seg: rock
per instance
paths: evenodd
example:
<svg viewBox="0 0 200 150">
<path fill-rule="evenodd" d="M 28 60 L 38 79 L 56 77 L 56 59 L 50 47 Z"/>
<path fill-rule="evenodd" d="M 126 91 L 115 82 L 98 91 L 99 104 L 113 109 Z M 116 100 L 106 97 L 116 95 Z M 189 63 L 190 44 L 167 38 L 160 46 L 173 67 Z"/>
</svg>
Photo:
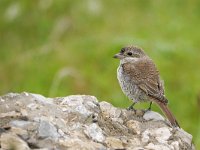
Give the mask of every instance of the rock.
<svg viewBox="0 0 200 150">
<path fill-rule="evenodd" d="M 49 137 L 54 138 L 58 138 L 60 136 L 57 131 L 56 127 L 51 123 L 47 121 L 43 120 L 40 122 L 40 124 L 38 130 L 38 137 L 41 138 L 45 138 Z"/>
<path fill-rule="evenodd" d="M 113 137 L 107 137 L 105 141 L 106 144 L 108 148 L 117 149 L 124 149 L 123 143 L 120 139 Z"/>
<path fill-rule="evenodd" d="M 85 131 L 84 129 L 85 134 L 93 140 L 99 142 L 103 142 L 105 139 L 104 134 L 103 136 L 102 130 L 97 124 L 94 123 L 90 124 L 88 127 L 87 125 Z"/>
<path fill-rule="evenodd" d="M 14 120 L 9 123 L 11 124 L 9 125 L 18 127 L 23 128 L 27 128 L 27 126 L 28 126 L 33 123 L 29 121 L 19 120 Z"/>
<path fill-rule="evenodd" d="M 27 143 L 24 141 L 19 137 L 13 133 L 3 133 L 1 136 L 1 147 L 2 149 L 15 150 L 28 150 L 30 149 Z"/>
<path fill-rule="evenodd" d="M 141 124 L 139 121 L 132 120 L 129 120 L 129 122 L 128 120 L 126 124 L 127 126 L 133 133 L 140 134 L 141 132 L 141 128 L 140 130 Z"/>
<path fill-rule="evenodd" d="M 171 149 L 175 148 L 173 149 L 175 150 L 179 150 L 179 145 L 178 141 L 175 141 L 171 143 L 171 147 L 173 147 Z"/>
<path fill-rule="evenodd" d="M 184 129 L 177 129 L 175 135 L 173 136 L 177 137 L 181 137 L 178 139 L 180 140 L 179 144 L 182 143 L 185 143 L 187 145 L 191 145 L 192 143 L 192 135 L 191 135 L 183 130 Z M 180 144 L 182 145 L 184 144 Z"/>
<path fill-rule="evenodd" d="M 164 121 L 164 117 L 159 114 L 159 113 L 151 111 L 147 111 L 144 115 L 143 118 L 148 121 L 150 120 L 159 121 L 159 120 Z"/>
<path fill-rule="evenodd" d="M 181 149 L 194 150 L 194 146 L 192 143 L 192 136 L 182 129 L 170 127 L 165 119 L 158 112 L 140 110 L 132 111 L 128 111 L 124 109 L 117 108 L 107 102 L 99 102 L 94 96 L 84 95 L 73 95 L 65 97 L 53 98 L 47 98 L 39 94 L 25 93 L 10 93 L 0 97 L 0 145 L 1 149 L 6 149 L 27 150 L 31 149 L 44 150 L 50 149 L 65 150 L 83 149 L 92 150 L 120 149 L 135 150 L 177 150 Z"/>
<path fill-rule="evenodd" d="M 24 140 L 27 140 L 29 138 L 28 131 L 20 128 L 12 127 L 10 130 L 11 133 L 14 133 L 19 136 Z"/>
<path fill-rule="evenodd" d="M 0 118 L 11 117 L 16 117 L 20 116 L 20 113 L 19 113 L 15 111 L 9 111 L 11 112 L 2 113 L 0 114 Z M 7 107 L 8 107 L 8 106 L 7 105 Z"/>
<path fill-rule="evenodd" d="M 115 118 L 119 118 L 120 114 L 121 114 L 121 110 L 114 107 L 109 103 L 107 102 L 102 101 L 104 102 L 100 102 L 100 108 L 103 115 L 107 117 Z"/>
<path fill-rule="evenodd" d="M 65 150 L 67 147 L 67 150 L 77 150 L 81 149 L 86 150 L 106 150 L 105 146 L 102 145 L 102 144 L 95 142 L 91 141 L 87 141 L 81 140 L 77 138 L 73 139 L 61 140 L 58 142 L 63 146 L 64 146 L 63 150 Z"/>
<path fill-rule="evenodd" d="M 146 149 L 153 150 L 172 150 L 168 147 L 170 146 L 160 145 L 156 145 L 152 143 L 150 143 L 146 146 L 145 147 Z"/>
<path fill-rule="evenodd" d="M 149 142 L 153 137 L 156 141 L 157 139 L 157 142 L 164 144 L 165 144 L 169 141 L 167 141 L 170 137 L 172 135 L 171 131 L 173 130 L 171 128 L 163 127 L 161 128 L 149 129 L 145 130 L 142 134 L 142 141 L 146 143 Z"/>
<path fill-rule="evenodd" d="M 170 137 L 172 134 L 171 133 L 172 129 L 171 131 L 170 129 L 166 127 L 164 127 L 156 129 L 154 134 L 151 134 L 156 137 L 156 139 L 159 143 L 163 143 L 163 144 L 167 143 L 167 141 Z"/>
<path fill-rule="evenodd" d="M 130 138 L 132 139 L 128 139 L 127 145 L 128 143 L 127 148 L 127 149 L 131 149 L 129 150 L 140 148 L 138 149 L 143 149 L 140 147 L 142 144 L 141 139 L 137 138 Z"/>
</svg>

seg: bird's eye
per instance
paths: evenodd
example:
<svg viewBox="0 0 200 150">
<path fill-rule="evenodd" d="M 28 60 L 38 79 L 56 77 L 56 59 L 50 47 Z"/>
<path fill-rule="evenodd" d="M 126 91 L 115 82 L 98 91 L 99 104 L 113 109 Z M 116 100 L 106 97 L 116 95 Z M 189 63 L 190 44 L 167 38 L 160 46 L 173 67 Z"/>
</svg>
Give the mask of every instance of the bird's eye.
<svg viewBox="0 0 200 150">
<path fill-rule="evenodd" d="M 132 56 L 132 52 L 128 52 L 127 55 Z"/>
</svg>

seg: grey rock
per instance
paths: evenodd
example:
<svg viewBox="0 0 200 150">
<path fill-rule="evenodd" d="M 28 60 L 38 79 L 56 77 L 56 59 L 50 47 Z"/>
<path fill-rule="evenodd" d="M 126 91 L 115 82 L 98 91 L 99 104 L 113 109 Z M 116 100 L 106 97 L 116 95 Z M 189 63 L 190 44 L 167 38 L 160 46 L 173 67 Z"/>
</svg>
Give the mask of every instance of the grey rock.
<svg viewBox="0 0 200 150">
<path fill-rule="evenodd" d="M 152 135 L 156 137 L 155 139 L 160 143 L 164 143 L 163 144 L 167 143 L 168 140 L 172 134 L 171 132 L 172 130 L 171 129 L 166 127 L 161 127 L 163 128 L 159 128 L 155 130 L 155 131 Z"/>
<path fill-rule="evenodd" d="M 29 121 L 19 120 L 14 120 L 9 123 L 11 124 L 9 125 L 14 126 L 22 128 L 25 128 L 31 124 L 33 123 Z"/>
<path fill-rule="evenodd" d="M 87 125 L 85 131 L 84 129 L 85 134 L 93 140 L 99 142 L 103 142 L 105 139 L 104 134 L 103 136 L 102 129 L 95 123 L 90 124 L 88 127 Z"/>
<path fill-rule="evenodd" d="M 30 95 L 34 97 L 36 101 L 37 101 L 44 104 L 53 104 L 53 100 L 51 98 L 47 98 L 39 94 L 36 94 L 30 93 Z M 28 97 L 29 93 L 26 93 L 26 94 Z M 47 101 L 47 99 L 48 99 L 48 100 Z"/>
<path fill-rule="evenodd" d="M 142 140 L 144 143 L 148 143 L 153 137 L 156 141 L 157 140 L 158 143 L 165 144 L 169 141 L 166 141 L 169 139 L 172 134 L 171 132 L 172 130 L 171 128 L 163 127 L 161 128 L 149 129 L 145 130 L 142 134 Z"/>
<path fill-rule="evenodd" d="M 181 149 L 194 150 L 194 146 L 192 143 L 192 136 L 182 129 L 170 127 L 165 119 L 158 112 L 140 110 L 134 111 L 128 111 L 124 109 L 117 108 L 107 102 L 99 102 L 94 96 L 84 95 L 73 95 L 65 97 L 51 98 L 47 98 L 42 95 L 24 92 L 20 94 L 16 93 L 10 93 L 0 97 L 0 145 L 1 149 L 14 149 L 12 148 L 23 150 L 35 149 L 42 150 L 50 149 L 63 150 L 85 149 L 90 150 L 122 149 L 133 150 L 161 150 L 177 150 Z"/>
<path fill-rule="evenodd" d="M 184 144 L 191 145 L 192 143 L 192 135 L 191 135 L 183 130 L 184 129 L 177 129 L 175 135 L 175 137 L 180 137 L 181 143 L 186 143 Z"/>
<path fill-rule="evenodd" d="M 168 147 L 170 146 L 164 145 L 159 145 L 161 144 L 156 145 L 152 143 L 150 143 L 146 146 L 145 147 L 146 149 L 155 150 L 172 150 L 172 149 Z"/>
<path fill-rule="evenodd" d="M 121 110 L 114 107 L 109 103 L 104 101 L 102 102 L 100 102 L 100 106 L 101 112 L 102 112 L 104 116 L 114 118 L 119 118 L 119 117 L 121 114 Z"/>
<path fill-rule="evenodd" d="M 71 96 L 66 97 L 61 101 L 62 102 L 59 104 L 63 106 L 62 110 L 65 112 L 72 113 L 74 113 L 72 112 L 77 113 L 85 117 L 87 117 L 91 115 L 92 114 L 91 110 L 93 109 L 88 109 L 88 107 L 91 108 L 96 109 L 96 105 L 97 101 L 96 98 L 92 97 L 91 96 L 89 102 L 87 98 L 89 96 L 79 95 L 73 95 Z"/>
<path fill-rule="evenodd" d="M 48 138 L 46 137 L 58 138 L 59 136 L 59 135 L 55 126 L 51 123 L 47 121 L 43 120 L 40 122 L 40 123 L 38 131 L 38 137 L 41 138 Z"/>
<path fill-rule="evenodd" d="M 81 105 L 79 106 L 77 106 L 74 110 L 79 113 L 86 116 L 86 117 L 92 114 L 92 112 L 88 111 L 85 106 Z"/>
<path fill-rule="evenodd" d="M 39 109 L 39 104 L 35 103 L 31 103 L 26 106 L 32 110 Z"/>
<path fill-rule="evenodd" d="M 159 121 L 159 120 L 164 121 L 164 117 L 159 114 L 159 113 L 151 111 L 147 111 L 143 116 L 144 119 L 148 121 L 150 120 Z"/>
</svg>

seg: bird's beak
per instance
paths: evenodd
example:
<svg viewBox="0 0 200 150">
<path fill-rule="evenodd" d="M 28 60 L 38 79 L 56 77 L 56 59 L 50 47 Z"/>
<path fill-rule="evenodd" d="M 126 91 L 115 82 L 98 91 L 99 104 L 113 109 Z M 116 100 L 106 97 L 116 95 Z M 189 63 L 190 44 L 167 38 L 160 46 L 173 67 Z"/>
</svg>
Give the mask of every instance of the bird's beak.
<svg viewBox="0 0 200 150">
<path fill-rule="evenodd" d="M 125 57 L 120 53 L 118 53 L 114 55 L 113 58 L 121 59 Z"/>
</svg>

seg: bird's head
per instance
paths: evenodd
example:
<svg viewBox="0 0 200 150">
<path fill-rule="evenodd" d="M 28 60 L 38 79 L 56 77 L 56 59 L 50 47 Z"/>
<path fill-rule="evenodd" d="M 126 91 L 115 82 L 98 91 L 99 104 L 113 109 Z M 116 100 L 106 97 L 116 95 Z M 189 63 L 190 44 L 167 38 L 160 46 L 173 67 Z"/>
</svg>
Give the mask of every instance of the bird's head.
<svg viewBox="0 0 200 150">
<path fill-rule="evenodd" d="M 114 55 L 114 58 L 120 59 L 122 61 L 129 61 L 133 60 L 134 61 L 138 60 L 138 59 L 146 56 L 146 55 L 142 49 L 136 46 L 126 46 L 128 47 L 123 47 L 120 51 L 120 52 Z"/>
</svg>

